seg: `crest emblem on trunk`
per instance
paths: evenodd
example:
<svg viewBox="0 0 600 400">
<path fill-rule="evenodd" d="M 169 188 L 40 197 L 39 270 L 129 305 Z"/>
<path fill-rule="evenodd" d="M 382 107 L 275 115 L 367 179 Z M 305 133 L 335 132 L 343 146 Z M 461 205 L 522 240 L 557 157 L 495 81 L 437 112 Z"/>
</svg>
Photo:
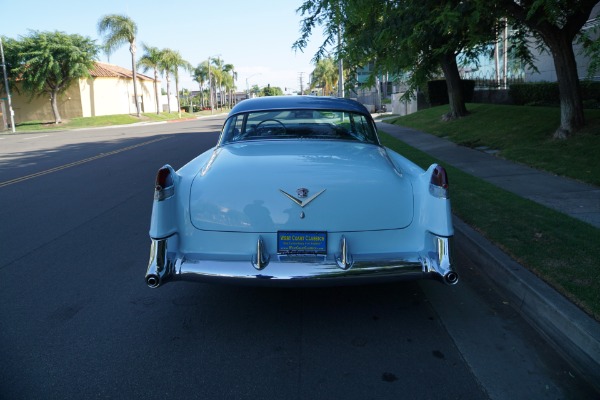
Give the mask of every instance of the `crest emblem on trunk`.
<svg viewBox="0 0 600 400">
<path fill-rule="evenodd" d="M 296 190 L 299 199 L 300 198 L 306 198 L 308 195 L 309 190 L 305 188 L 300 188 Z"/>
<path fill-rule="evenodd" d="M 309 190 L 305 188 L 300 188 L 296 190 L 298 198 L 286 192 L 281 189 L 279 189 L 281 193 L 285 195 L 288 198 L 301 207 L 305 207 L 307 205 L 323 193 L 326 189 L 320 191 L 309 198 L 307 198 Z M 301 200 L 305 198 L 307 200 Z"/>
</svg>

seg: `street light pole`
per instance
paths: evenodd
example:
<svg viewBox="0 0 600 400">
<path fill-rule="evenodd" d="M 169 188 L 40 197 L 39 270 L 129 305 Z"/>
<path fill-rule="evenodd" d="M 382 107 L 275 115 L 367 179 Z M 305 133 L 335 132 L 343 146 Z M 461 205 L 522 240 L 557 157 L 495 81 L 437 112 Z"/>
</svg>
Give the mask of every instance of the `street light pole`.
<svg viewBox="0 0 600 400">
<path fill-rule="evenodd" d="M 246 97 L 247 99 L 251 96 L 248 95 L 250 94 L 249 87 L 249 79 L 255 76 L 260 75 L 262 74 L 260 73 L 256 73 L 246 78 Z"/>
<path fill-rule="evenodd" d="M 207 61 L 208 67 L 208 73 L 209 85 L 210 105 L 211 109 L 211 113 L 212 115 L 214 111 L 213 94 L 212 86 L 210 68 L 210 56 L 209 56 Z"/>
<path fill-rule="evenodd" d="M 5 91 L 6 91 L 9 108 L 10 119 L 11 123 L 11 129 L 13 133 L 15 133 L 14 114 L 12 107 L 12 105 L 7 76 L 5 60 L 4 55 L 2 42 L 2 38 L 0 36 L 0 49 L 3 72 L 5 84 Z"/>
</svg>

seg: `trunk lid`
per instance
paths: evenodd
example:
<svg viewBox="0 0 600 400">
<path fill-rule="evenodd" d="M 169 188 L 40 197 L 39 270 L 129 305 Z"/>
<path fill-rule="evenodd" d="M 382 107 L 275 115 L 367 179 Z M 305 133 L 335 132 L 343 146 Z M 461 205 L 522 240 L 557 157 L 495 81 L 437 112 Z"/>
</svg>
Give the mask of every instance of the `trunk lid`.
<svg viewBox="0 0 600 400">
<path fill-rule="evenodd" d="M 413 221 L 413 191 L 411 181 L 394 168 L 383 148 L 374 145 L 351 142 L 300 140 L 274 140 L 229 145 L 216 149 L 211 158 L 197 174 L 191 186 L 189 203 L 191 223 L 198 229 L 207 230 L 263 233 L 294 230 L 340 232 L 406 228 Z"/>
</svg>

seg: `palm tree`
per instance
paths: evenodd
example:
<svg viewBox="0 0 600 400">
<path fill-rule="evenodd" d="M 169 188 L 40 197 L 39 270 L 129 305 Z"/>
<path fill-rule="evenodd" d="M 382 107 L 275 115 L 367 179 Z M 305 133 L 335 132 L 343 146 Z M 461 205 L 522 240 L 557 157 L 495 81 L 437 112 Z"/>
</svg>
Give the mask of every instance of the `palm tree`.
<svg viewBox="0 0 600 400">
<path fill-rule="evenodd" d="M 234 86 L 233 76 L 227 73 L 223 72 L 222 81 L 222 83 L 224 90 L 226 102 L 227 107 L 231 108 L 231 95 L 232 89 Z"/>
<path fill-rule="evenodd" d="M 193 79 L 198 82 L 201 95 L 201 99 L 202 105 L 204 102 L 203 89 L 204 83 L 208 81 L 208 61 L 204 61 L 197 66 L 192 73 L 193 75 Z"/>
<path fill-rule="evenodd" d="M 103 47 L 108 57 L 117 48 L 126 43 L 129 43 L 130 47 L 134 95 L 137 113 L 137 118 L 141 117 L 140 107 L 138 99 L 137 88 L 137 76 L 135 66 L 136 40 L 137 30 L 137 26 L 134 21 L 125 15 L 113 14 L 103 16 L 99 21 L 97 28 L 99 35 L 105 34 Z"/>
<path fill-rule="evenodd" d="M 168 111 L 170 114 L 171 110 L 171 99 L 170 92 L 171 94 L 170 85 L 171 80 L 170 75 L 170 71 L 166 58 L 170 49 L 160 49 L 161 57 L 158 67 L 158 70 L 160 74 L 165 76 L 166 84 L 166 88 Z"/>
<path fill-rule="evenodd" d="M 176 84 L 176 88 L 177 98 L 179 117 L 181 117 L 181 111 L 179 91 L 178 82 L 179 84 L 179 68 L 183 68 L 188 71 L 191 71 L 193 67 L 189 62 L 183 59 L 179 51 L 172 50 L 167 48 L 162 51 L 164 52 L 163 61 L 164 69 L 167 74 L 170 72 L 174 75 Z"/>
<path fill-rule="evenodd" d="M 237 78 L 237 73 L 233 64 L 225 64 L 223 67 L 223 72 L 228 75 L 226 76 L 228 77 L 225 81 L 229 94 L 229 100 L 228 98 L 229 108 L 233 107 L 232 106 L 232 102 L 233 94 L 235 87 L 235 81 Z M 231 73 L 231 75 L 228 74 Z"/>
<path fill-rule="evenodd" d="M 219 57 L 211 59 L 215 68 L 211 69 L 211 72 L 215 78 L 215 82 L 219 84 L 215 86 L 219 88 L 221 109 L 222 109 L 224 100 L 223 92 L 222 88 L 223 76 L 224 61 Z"/>
<path fill-rule="evenodd" d="M 142 44 L 144 52 L 142 56 L 137 63 L 137 67 L 142 69 L 145 72 L 149 70 L 149 69 L 153 69 L 154 75 L 154 87 L 156 103 L 156 113 L 160 114 L 159 104 L 158 89 L 158 76 L 160 71 L 162 75 L 161 69 L 163 54 L 163 52 L 156 47 L 148 46 L 146 44 Z"/>
<path fill-rule="evenodd" d="M 312 78 L 311 89 L 317 86 L 323 87 L 323 95 L 331 94 L 333 87 L 337 84 L 338 78 L 338 71 L 333 58 L 329 57 L 328 58 L 324 58 L 318 61 L 314 71 L 312 73 Z"/>
</svg>

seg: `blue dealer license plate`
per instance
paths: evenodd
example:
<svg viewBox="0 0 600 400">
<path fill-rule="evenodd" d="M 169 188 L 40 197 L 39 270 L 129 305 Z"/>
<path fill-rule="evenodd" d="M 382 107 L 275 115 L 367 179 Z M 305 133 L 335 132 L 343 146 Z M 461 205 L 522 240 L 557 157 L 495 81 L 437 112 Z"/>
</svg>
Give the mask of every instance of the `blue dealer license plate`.
<svg viewBox="0 0 600 400">
<path fill-rule="evenodd" d="M 291 231 L 282 231 L 277 233 L 278 241 L 278 254 L 326 254 L 327 250 L 327 232 L 313 232 Z"/>
</svg>

